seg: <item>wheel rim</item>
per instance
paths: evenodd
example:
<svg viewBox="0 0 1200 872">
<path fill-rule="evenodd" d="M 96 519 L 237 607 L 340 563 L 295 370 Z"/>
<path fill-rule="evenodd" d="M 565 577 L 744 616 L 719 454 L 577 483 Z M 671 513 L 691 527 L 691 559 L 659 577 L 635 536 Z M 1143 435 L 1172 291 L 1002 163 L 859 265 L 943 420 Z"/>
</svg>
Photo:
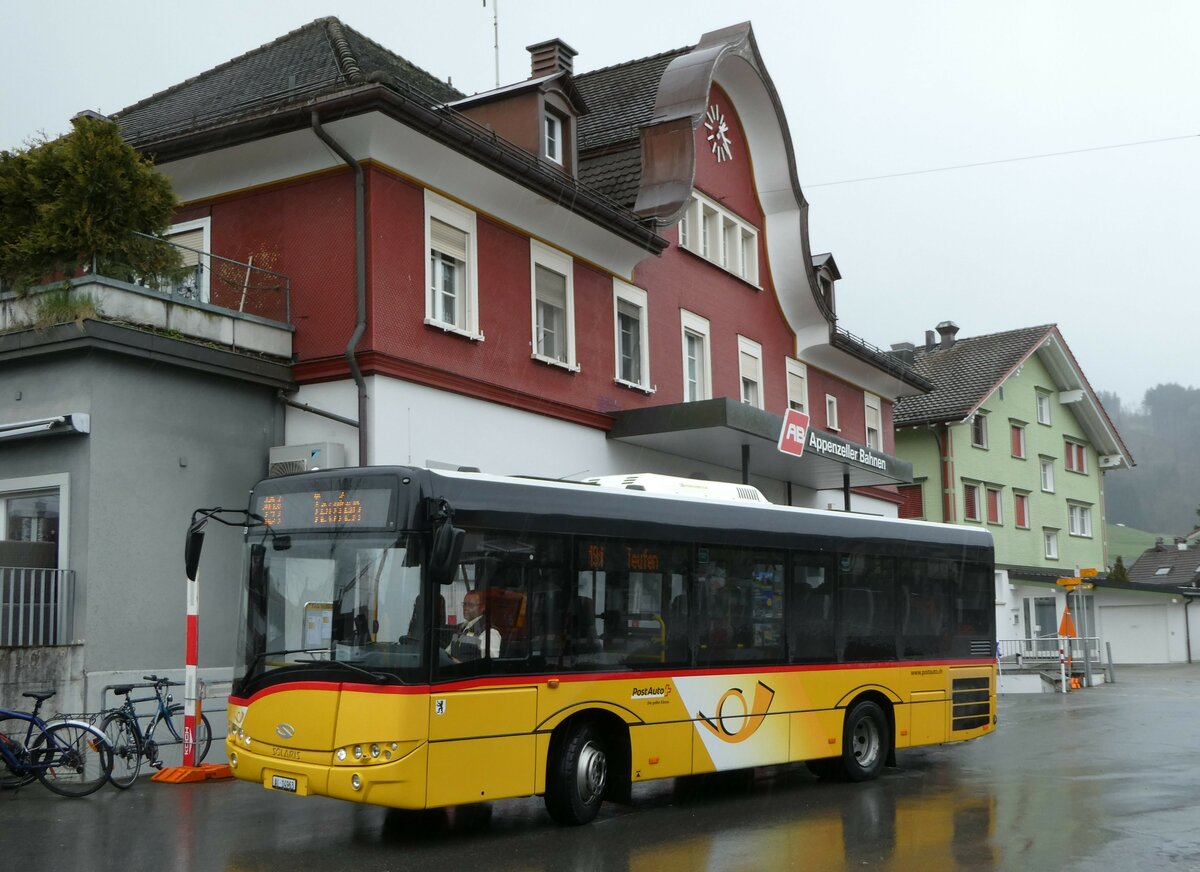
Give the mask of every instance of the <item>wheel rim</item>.
<svg viewBox="0 0 1200 872">
<path fill-rule="evenodd" d="M 881 741 L 880 732 L 877 724 L 872 717 L 863 717 L 855 724 L 852 738 L 854 755 L 858 763 L 865 771 L 872 768 L 881 752 Z"/>
<path fill-rule="evenodd" d="M 576 775 L 576 786 L 578 794 L 583 803 L 587 804 L 600 797 L 605 786 L 607 773 L 607 762 L 605 753 L 593 743 L 587 742 L 581 750 Z"/>
</svg>

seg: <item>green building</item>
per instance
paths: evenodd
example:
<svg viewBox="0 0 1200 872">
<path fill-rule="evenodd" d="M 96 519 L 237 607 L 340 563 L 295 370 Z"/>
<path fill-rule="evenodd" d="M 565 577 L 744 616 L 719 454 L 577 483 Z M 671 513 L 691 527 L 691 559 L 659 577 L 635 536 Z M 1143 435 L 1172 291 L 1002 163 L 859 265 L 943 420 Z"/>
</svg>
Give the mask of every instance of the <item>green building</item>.
<svg viewBox="0 0 1200 872">
<path fill-rule="evenodd" d="M 901 517 L 985 527 L 994 534 L 997 568 L 997 627 L 1000 640 L 1050 641 L 1057 633 L 1066 600 L 1057 580 L 1087 567 L 1106 573 L 1104 482 L 1107 473 L 1132 467 L 1132 458 L 1055 324 L 959 339 L 954 322 L 944 322 L 927 334 L 924 345 L 899 344 L 892 350 L 935 386 L 929 394 L 901 398 L 894 407 L 895 454 L 913 464 L 914 483 L 901 486 Z M 1085 611 L 1077 621 L 1088 636 L 1096 636 L 1100 625 L 1092 595 L 1071 602 L 1072 611 Z"/>
</svg>

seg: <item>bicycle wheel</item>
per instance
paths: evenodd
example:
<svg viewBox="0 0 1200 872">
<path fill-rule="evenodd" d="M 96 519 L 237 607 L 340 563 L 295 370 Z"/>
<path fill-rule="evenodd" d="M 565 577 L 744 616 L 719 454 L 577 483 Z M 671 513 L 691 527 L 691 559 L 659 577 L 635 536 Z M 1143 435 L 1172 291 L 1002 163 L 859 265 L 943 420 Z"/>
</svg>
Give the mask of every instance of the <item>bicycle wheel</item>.
<svg viewBox="0 0 1200 872">
<path fill-rule="evenodd" d="M 17 761 L 11 765 L 7 759 L 0 754 L 0 790 L 17 788 L 29 784 L 37 778 L 32 770 L 21 767 L 21 762 L 28 757 L 24 750 L 24 741 L 28 728 L 28 721 L 14 716 L 0 717 L 0 742 L 5 742 L 9 752 Z"/>
<path fill-rule="evenodd" d="M 51 791 L 67 797 L 82 797 L 97 791 L 109 781 L 113 765 L 112 752 L 102 732 L 80 722 L 58 722 L 50 725 L 34 740 L 31 755 L 38 779 Z"/>
<path fill-rule="evenodd" d="M 109 713 L 103 720 L 101 728 L 112 750 L 113 762 L 111 780 L 114 786 L 120 789 L 125 789 L 131 786 L 138 776 L 143 752 L 141 739 L 130 717 L 123 710 Z"/>
<path fill-rule="evenodd" d="M 211 728 L 207 718 L 202 711 L 196 725 L 195 750 L 195 763 L 199 764 L 205 759 L 211 744 Z M 168 722 L 169 729 L 176 739 L 182 742 L 184 730 L 184 704 L 176 703 L 169 707 L 170 720 Z"/>
</svg>

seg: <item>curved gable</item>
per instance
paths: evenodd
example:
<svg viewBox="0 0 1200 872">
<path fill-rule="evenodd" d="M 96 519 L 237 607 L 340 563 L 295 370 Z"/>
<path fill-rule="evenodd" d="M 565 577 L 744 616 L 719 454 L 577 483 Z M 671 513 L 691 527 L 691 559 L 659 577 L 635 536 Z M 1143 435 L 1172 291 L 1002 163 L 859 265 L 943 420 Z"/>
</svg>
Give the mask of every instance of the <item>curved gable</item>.
<svg viewBox="0 0 1200 872">
<path fill-rule="evenodd" d="M 828 342 L 828 325 L 835 319 L 832 309 L 820 295 L 812 268 L 807 222 L 807 204 L 798 181 L 789 129 L 779 97 L 764 67 L 749 22 L 706 34 L 695 48 L 670 60 L 660 80 L 652 119 L 640 130 L 642 174 L 634 211 L 668 224 L 679 221 L 696 182 L 698 141 L 708 142 L 696 132 L 703 125 L 715 84 L 736 108 L 753 168 L 752 185 L 762 211 L 769 271 L 782 310 L 798 339 L 802 332 L 818 331 L 815 341 Z M 813 340 L 799 339 L 801 346 Z"/>
</svg>

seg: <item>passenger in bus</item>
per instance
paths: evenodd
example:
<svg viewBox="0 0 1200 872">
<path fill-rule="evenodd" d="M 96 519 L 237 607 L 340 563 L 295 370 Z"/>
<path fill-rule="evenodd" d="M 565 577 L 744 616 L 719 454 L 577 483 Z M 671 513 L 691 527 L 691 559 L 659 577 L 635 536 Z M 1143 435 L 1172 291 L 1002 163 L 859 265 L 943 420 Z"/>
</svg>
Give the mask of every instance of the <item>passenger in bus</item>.
<svg viewBox="0 0 1200 872">
<path fill-rule="evenodd" d="M 482 590 L 468 591 L 464 596 L 462 610 L 465 621 L 454 628 L 452 639 L 445 650 L 456 661 L 474 660 L 482 656 L 500 657 L 501 635 L 496 628 L 487 628 L 485 618 L 485 595 Z"/>
</svg>

